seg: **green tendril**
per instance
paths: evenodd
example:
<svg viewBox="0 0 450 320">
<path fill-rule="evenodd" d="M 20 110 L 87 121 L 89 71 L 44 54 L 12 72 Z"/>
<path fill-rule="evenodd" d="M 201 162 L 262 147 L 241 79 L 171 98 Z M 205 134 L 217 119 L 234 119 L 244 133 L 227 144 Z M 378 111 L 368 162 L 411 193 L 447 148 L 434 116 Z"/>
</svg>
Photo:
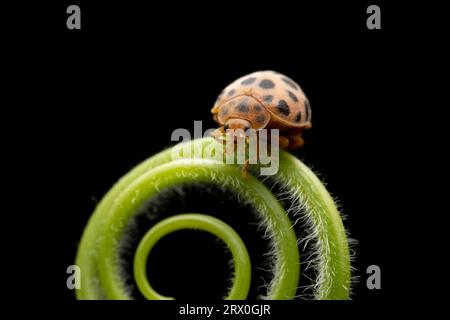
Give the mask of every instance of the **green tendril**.
<svg viewBox="0 0 450 320">
<path fill-rule="evenodd" d="M 250 279 L 251 275 L 250 260 L 247 250 L 242 240 L 236 232 L 229 226 L 220 220 L 210 216 L 199 214 L 181 214 L 165 219 L 150 229 L 141 241 L 137 249 L 134 262 L 134 273 L 136 282 L 141 292 L 147 299 L 156 300 L 173 300 L 173 298 L 162 296 L 155 292 L 148 281 L 146 273 L 146 267 L 147 259 L 153 246 L 164 236 L 172 232 L 184 229 L 195 229 L 209 232 L 225 242 L 232 254 L 235 265 L 234 278 L 234 283 L 226 299 L 229 300 L 241 300 L 246 299 L 250 288 Z"/>
<path fill-rule="evenodd" d="M 275 195 L 254 175 L 243 178 L 240 166 L 227 164 L 217 160 L 218 153 L 210 152 L 218 143 L 210 137 L 179 144 L 152 157 L 137 166 L 116 183 L 99 204 L 90 219 L 81 239 L 75 263 L 81 268 L 81 288 L 76 291 L 77 299 L 132 299 L 123 276 L 119 252 L 121 240 L 125 235 L 126 227 L 146 202 L 168 188 L 192 183 L 213 184 L 233 192 L 255 209 L 271 244 L 270 255 L 273 277 L 264 299 L 294 299 L 299 293 L 300 259 L 297 239 L 291 221 L 300 221 L 308 231 L 307 239 L 301 240 L 313 243 L 314 251 L 308 263 L 315 269 L 317 276 L 314 286 L 314 299 L 348 299 L 350 290 L 350 257 L 346 234 L 340 216 L 332 199 L 321 182 L 309 168 L 287 152 L 280 151 L 279 172 L 269 179 L 280 186 L 282 194 Z M 170 217 L 153 226 L 139 243 L 134 260 L 134 279 L 141 293 L 148 299 L 172 299 L 159 295 L 151 286 L 146 275 L 146 262 L 152 248 L 160 238 L 171 232 L 182 229 L 196 229 L 209 232 L 221 239 L 231 251 L 234 265 L 233 282 L 226 299 L 246 299 L 250 285 L 250 261 L 244 244 L 234 230 L 220 220 L 204 214 L 184 214 Z M 285 210 L 278 198 L 286 196 L 290 198 L 291 206 Z M 175 150 L 179 159 L 172 160 Z M 252 172 L 259 168 L 255 165 Z"/>
</svg>

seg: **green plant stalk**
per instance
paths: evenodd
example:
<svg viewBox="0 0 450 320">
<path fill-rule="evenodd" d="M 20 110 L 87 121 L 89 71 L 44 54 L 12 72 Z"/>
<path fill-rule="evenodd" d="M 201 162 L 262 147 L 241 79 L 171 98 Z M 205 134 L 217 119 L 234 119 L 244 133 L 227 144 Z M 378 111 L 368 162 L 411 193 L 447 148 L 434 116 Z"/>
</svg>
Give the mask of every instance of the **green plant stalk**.
<svg viewBox="0 0 450 320">
<path fill-rule="evenodd" d="M 315 298 L 319 300 L 340 300 L 349 298 L 351 277 L 351 270 L 349 249 L 346 232 L 340 215 L 333 200 L 325 187 L 314 173 L 304 164 L 298 159 L 287 152 L 281 152 L 279 171 L 275 179 L 282 185 L 286 186 L 287 191 L 304 207 L 303 211 L 311 232 L 317 235 L 315 240 L 318 260 L 318 282 L 316 285 Z"/>
<path fill-rule="evenodd" d="M 225 165 L 214 160 L 214 154 L 208 155 L 206 151 L 216 142 L 210 137 L 179 144 L 188 148 L 181 151 L 180 156 L 187 158 L 195 153 L 198 158 L 194 161 L 178 160 L 172 161 L 172 148 L 155 155 L 132 170 L 114 185 L 98 205 L 87 226 L 80 243 L 76 262 L 82 269 L 81 288 L 77 292 L 77 299 L 130 299 L 121 277 L 118 253 L 118 243 L 129 220 L 143 203 L 164 188 L 193 181 L 226 185 L 235 192 L 243 194 L 246 200 L 255 207 L 262 216 L 271 235 L 274 248 L 274 279 L 270 286 L 267 299 L 292 299 L 295 295 L 298 284 L 299 270 L 299 255 L 295 235 L 285 211 L 270 191 L 255 178 L 242 179 L 240 167 L 235 165 Z M 318 269 L 318 280 L 315 298 L 322 299 L 347 299 L 349 294 L 350 280 L 350 261 L 345 231 L 334 203 L 326 190 L 314 174 L 298 160 L 285 152 L 280 152 L 280 170 L 276 177 L 306 208 L 305 212 L 312 229 L 317 236 Z"/>
<path fill-rule="evenodd" d="M 184 229 L 195 229 L 209 232 L 216 236 L 224 242 L 230 250 L 232 254 L 235 267 L 233 286 L 225 300 L 242 300 L 246 299 L 250 288 L 251 270 L 250 258 L 244 243 L 237 233 L 229 226 L 217 218 L 201 214 L 183 214 L 171 217 L 164 220 L 157 224 L 148 231 L 141 241 L 136 251 L 134 265 L 134 273 L 136 282 L 142 294 L 149 300 L 173 300 L 174 298 L 160 295 L 151 287 L 146 274 L 147 259 L 154 245 L 164 236 L 172 232 Z"/>
</svg>

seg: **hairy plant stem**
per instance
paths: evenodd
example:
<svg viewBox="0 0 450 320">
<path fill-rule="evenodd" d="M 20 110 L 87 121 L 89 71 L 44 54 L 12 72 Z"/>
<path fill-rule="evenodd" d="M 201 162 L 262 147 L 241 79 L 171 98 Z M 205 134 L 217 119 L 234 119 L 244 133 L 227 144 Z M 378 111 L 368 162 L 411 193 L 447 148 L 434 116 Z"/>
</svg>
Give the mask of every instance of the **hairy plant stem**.
<svg viewBox="0 0 450 320">
<path fill-rule="evenodd" d="M 315 174 L 299 160 L 286 152 L 280 152 L 279 172 L 270 179 L 281 186 L 282 191 L 291 199 L 292 204 L 288 211 L 289 217 L 276 196 L 253 174 L 244 180 L 240 166 L 225 164 L 217 160 L 216 154 L 208 152 L 216 142 L 213 138 L 204 138 L 181 144 L 161 152 L 140 164 L 118 181 L 104 197 L 91 217 L 81 239 L 75 263 L 82 269 L 81 287 L 76 293 L 78 299 L 132 299 L 121 274 L 119 247 L 120 241 L 129 222 L 144 203 L 165 189 L 193 182 L 215 184 L 238 194 L 240 198 L 255 208 L 270 240 L 273 278 L 264 299 L 292 299 L 297 295 L 300 271 L 300 260 L 297 239 L 290 220 L 301 220 L 310 232 L 307 241 L 312 241 L 314 249 L 311 264 L 316 270 L 317 278 L 314 287 L 314 298 L 319 299 L 348 299 L 350 288 L 350 259 L 347 239 L 340 215 L 331 197 Z M 250 265 L 244 244 L 231 228 L 217 219 L 201 214 L 184 214 L 164 220 L 150 229 L 140 244 L 136 253 L 134 265 L 135 280 L 141 292 L 147 299 L 168 299 L 153 290 L 145 274 L 145 263 L 150 250 L 157 240 L 169 232 L 185 228 L 192 228 L 211 232 L 225 242 L 232 253 L 235 271 L 232 285 L 226 299 L 246 299 L 250 283 Z M 178 148 L 179 159 L 172 160 L 174 148 Z"/>
</svg>

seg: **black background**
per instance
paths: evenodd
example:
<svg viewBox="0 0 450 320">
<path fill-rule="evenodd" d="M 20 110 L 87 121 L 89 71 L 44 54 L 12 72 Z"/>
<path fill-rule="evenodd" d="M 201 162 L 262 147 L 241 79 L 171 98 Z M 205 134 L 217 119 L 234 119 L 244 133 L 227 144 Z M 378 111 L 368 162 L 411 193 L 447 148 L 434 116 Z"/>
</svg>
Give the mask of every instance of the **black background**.
<svg viewBox="0 0 450 320">
<path fill-rule="evenodd" d="M 401 79 L 407 66 L 404 42 L 411 35 L 405 26 L 396 21 L 402 11 L 382 4 L 382 30 L 366 29 L 367 3 L 302 5 L 287 2 L 267 3 L 261 2 L 244 6 L 237 2 L 218 2 L 214 4 L 171 4 L 165 7 L 122 3 L 90 3 L 76 0 L 82 11 L 82 30 L 66 30 L 66 3 L 45 6 L 46 20 L 39 19 L 22 62 L 27 76 L 20 80 L 34 88 L 16 98 L 19 102 L 31 98 L 37 103 L 28 107 L 22 123 L 27 131 L 28 152 L 33 154 L 40 181 L 32 188 L 37 196 L 32 213 L 39 229 L 38 244 L 46 249 L 37 257 L 46 274 L 46 297 L 73 301 L 74 295 L 65 286 L 67 265 L 73 264 L 77 245 L 85 225 L 96 204 L 117 179 L 144 159 L 173 144 L 169 137 L 175 128 L 193 129 L 193 120 L 202 120 L 205 128 L 215 127 L 209 111 L 221 89 L 236 78 L 254 71 L 272 69 L 288 75 L 299 83 L 311 101 L 313 127 L 306 135 L 306 147 L 296 154 L 320 174 L 348 217 L 345 224 L 352 237 L 358 240 L 355 266 L 361 282 L 355 286 L 353 299 L 358 303 L 390 300 L 396 298 L 396 288 L 404 281 L 403 266 L 393 263 L 400 260 L 401 239 L 396 238 L 394 216 L 397 211 L 401 163 L 398 156 L 406 146 L 401 134 L 405 108 L 399 95 Z M 372 264 L 380 265 L 382 272 L 382 290 L 369 291 L 365 285 L 365 269 Z M 202 261 L 217 269 L 219 263 Z"/>
</svg>

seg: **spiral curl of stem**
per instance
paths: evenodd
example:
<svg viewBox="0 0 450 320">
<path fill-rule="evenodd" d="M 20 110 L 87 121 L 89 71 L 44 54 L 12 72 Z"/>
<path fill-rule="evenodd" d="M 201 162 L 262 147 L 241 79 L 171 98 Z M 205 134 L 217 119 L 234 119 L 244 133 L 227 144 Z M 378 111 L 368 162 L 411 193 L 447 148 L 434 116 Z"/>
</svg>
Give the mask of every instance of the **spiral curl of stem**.
<svg viewBox="0 0 450 320">
<path fill-rule="evenodd" d="M 273 194 L 256 173 L 259 165 L 255 165 L 249 176 L 244 179 L 239 165 L 229 165 L 217 160 L 216 154 L 208 152 L 216 141 L 211 138 L 203 138 L 183 143 L 154 155 L 133 169 L 118 181 L 104 197 L 89 220 L 78 248 L 76 263 L 82 270 L 81 287 L 76 292 L 77 299 L 112 299 L 127 300 L 132 298 L 122 275 L 119 248 L 129 222 L 144 203 L 168 188 L 193 182 L 200 183 L 212 183 L 236 193 L 242 200 L 254 207 L 271 247 L 270 254 L 272 278 L 266 294 L 260 298 L 271 300 L 284 300 L 293 299 L 299 295 L 300 259 L 299 244 L 292 225 L 300 222 L 308 232 L 306 237 L 299 240 L 304 244 L 310 244 L 313 250 L 304 263 L 307 268 L 313 268 L 316 276 L 313 286 L 313 298 L 325 300 L 350 298 L 351 269 L 348 239 L 339 213 L 333 200 L 320 180 L 305 164 L 287 152 L 281 151 L 278 173 L 265 179 L 279 187 L 279 194 Z M 244 244 L 237 233 L 227 225 L 216 218 L 200 213 L 188 213 L 167 218 L 150 229 L 139 244 L 134 261 L 135 281 L 142 294 L 148 299 L 172 299 L 159 294 L 151 287 L 145 274 L 145 263 L 152 246 L 167 233 L 186 228 L 203 230 L 212 233 L 224 241 L 232 253 L 234 268 L 232 285 L 225 299 L 246 299 L 250 284 L 250 261 Z M 290 206 L 285 209 L 279 199 L 289 199 Z M 178 159 L 173 160 L 173 150 L 176 146 L 180 152 Z"/>
</svg>

